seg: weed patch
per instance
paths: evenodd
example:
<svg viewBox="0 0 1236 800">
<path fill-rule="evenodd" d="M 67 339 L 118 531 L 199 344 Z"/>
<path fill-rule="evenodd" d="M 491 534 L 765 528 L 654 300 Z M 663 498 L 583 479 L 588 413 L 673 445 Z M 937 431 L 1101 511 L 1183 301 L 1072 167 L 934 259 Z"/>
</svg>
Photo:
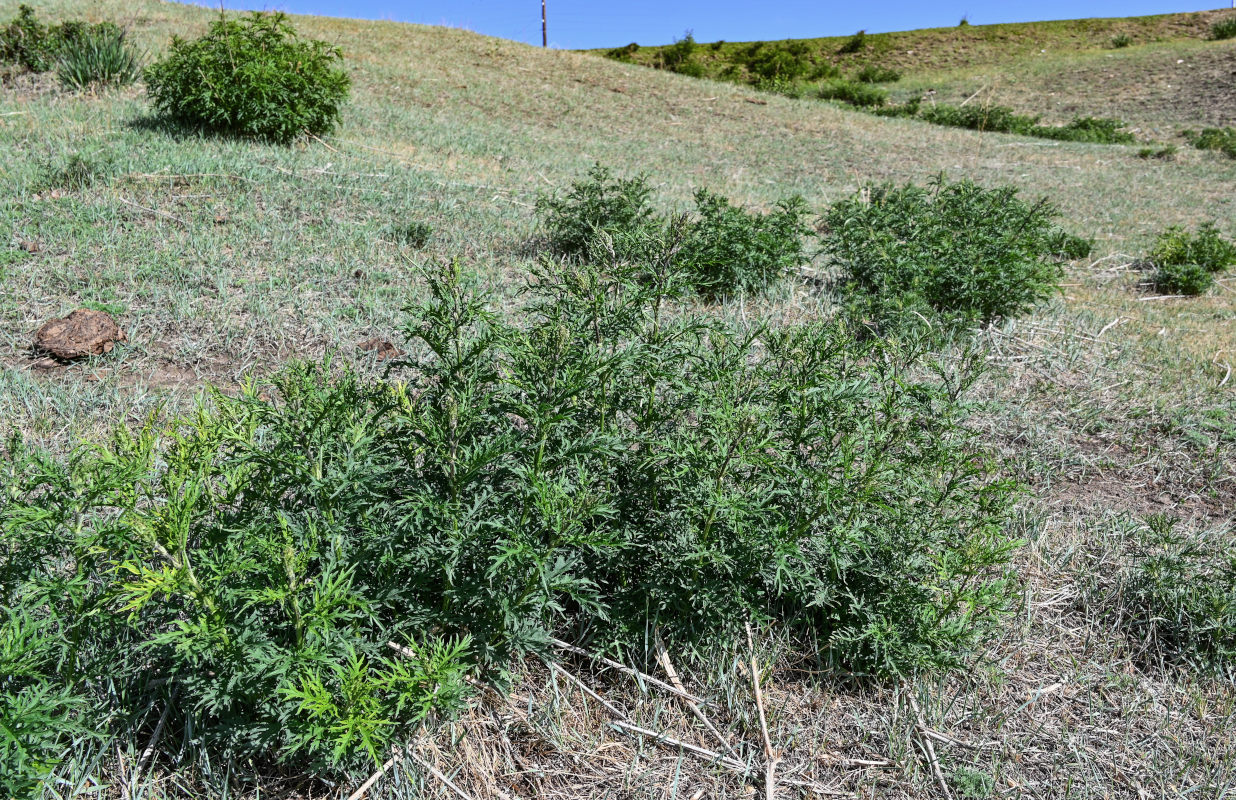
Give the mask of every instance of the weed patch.
<svg viewBox="0 0 1236 800">
<path fill-rule="evenodd" d="M 1216 276 L 1236 263 L 1236 244 L 1224 239 L 1213 223 L 1205 223 L 1193 234 L 1178 226 L 1171 227 L 1159 235 L 1149 260 L 1157 267 L 1154 277 L 1156 290 L 1171 294 L 1198 295 L 1205 293 L 1213 284 Z"/>
<path fill-rule="evenodd" d="M 1225 127 L 1223 128 L 1206 128 L 1199 132 L 1185 131 L 1183 135 L 1190 145 L 1198 149 L 1219 151 L 1232 158 L 1236 158 L 1236 128 Z"/>
<path fill-rule="evenodd" d="M 1236 38 L 1236 16 L 1231 16 L 1213 24 L 1210 32 L 1212 41 L 1226 40 Z"/>
<path fill-rule="evenodd" d="M 821 99 L 839 101 L 859 108 L 872 109 L 881 107 L 887 102 L 888 92 L 884 89 L 869 83 L 839 79 L 829 81 L 822 86 L 816 95 Z"/>
<path fill-rule="evenodd" d="M 341 105 L 348 95 L 350 79 L 338 65 L 342 58 L 341 50 L 325 42 L 299 39 L 284 13 L 252 14 L 238 20 L 216 19 L 205 36 L 192 42 L 174 37 L 167 57 L 146 68 L 145 77 L 156 113 L 174 124 L 213 133 L 250 136 L 285 144 L 302 135 L 328 133 L 338 122 Z"/>
<path fill-rule="evenodd" d="M 922 343 L 854 339 L 841 324 L 730 324 L 689 313 L 678 300 L 691 279 L 663 261 L 658 268 L 541 267 L 533 276 L 518 327 L 501 321 L 453 267 L 430 276 L 431 300 L 409 311 L 410 354 L 388 381 L 369 382 L 325 367 L 296 366 L 275 379 L 271 402 L 252 384 L 237 396 L 216 394 L 189 417 L 118 431 L 108 446 L 84 446 L 61 462 L 9 442 L 0 504 L 0 656 L 3 723 L 43 738 L 21 742 L 33 777 L 110 703 L 121 704 L 112 727 L 123 730 L 151 702 L 174 705 L 176 722 L 192 725 L 210 758 L 272 758 L 319 775 L 372 767 L 394 743 L 461 706 L 467 673 L 498 680 L 523 653 L 548 656 L 547 637 L 587 631 L 593 646 L 642 653 L 649 629 L 703 653 L 735 643 L 749 621 L 778 620 L 825 663 L 860 675 L 895 676 L 954 667 L 991 632 L 1017 595 L 1006 565 L 1014 543 L 1003 533 L 1012 486 L 991 476 L 992 464 L 964 426 L 963 394 L 984 364 L 977 351 L 947 362 L 931 357 Z M 403 642 L 413 658 L 392 659 L 387 641 Z"/>
<path fill-rule="evenodd" d="M 881 328 L 898 328 L 920 317 L 967 325 L 1022 315 L 1054 292 L 1062 271 L 1053 256 L 1059 246 L 1052 221 L 1057 212 L 1044 200 L 1029 205 L 1020 199 L 1015 188 L 985 189 L 967 180 L 949 184 L 940 176 L 927 188 L 912 185 L 871 187 L 836 205 L 827 213 L 824 250 L 846 275 L 846 303 L 852 314 Z"/>
</svg>

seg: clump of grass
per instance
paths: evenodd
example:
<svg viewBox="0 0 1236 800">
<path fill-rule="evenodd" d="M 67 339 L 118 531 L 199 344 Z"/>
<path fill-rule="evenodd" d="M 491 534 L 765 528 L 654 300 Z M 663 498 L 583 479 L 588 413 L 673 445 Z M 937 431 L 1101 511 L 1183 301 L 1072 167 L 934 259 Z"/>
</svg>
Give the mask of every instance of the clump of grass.
<svg viewBox="0 0 1236 800">
<path fill-rule="evenodd" d="M 1113 600 L 1120 619 L 1134 645 L 1153 660 L 1188 665 L 1198 668 L 1229 670 L 1236 659 L 1236 562 L 1228 545 L 1228 534 L 1223 531 L 1195 532 L 1183 529 L 1176 520 L 1165 515 L 1153 515 L 1135 535 L 1131 556 L 1117 583 Z"/>
<path fill-rule="evenodd" d="M 1213 24 L 1210 31 L 1211 40 L 1224 40 L 1236 38 L 1236 16 L 1231 16 Z"/>
<path fill-rule="evenodd" d="M 1230 127 L 1222 128 L 1207 128 L 1197 132 L 1184 130 L 1183 135 L 1190 145 L 1198 149 L 1219 151 L 1232 158 L 1236 158 L 1236 128 Z"/>
<path fill-rule="evenodd" d="M 498 681 L 524 655 L 550 656 L 547 637 L 589 635 L 592 647 L 642 655 L 649 630 L 705 654 L 736 645 L 750 621 L 775 620 L 795 635 L 815 662 L 851 675 L 893 677 L 953 668 L 992 633 L 1016 600 L 1006 525 L 1014 487 L 992 476 L 992 462 L 965 425 L 964 393 L 985 364 L 978 352 L 944 360 L 931 355 L 925 342 L 855 339 L 842 323 L 816 321 L 779 327 L 695 315 L 681 300 L 690 277 L 665 260 L 652 264 L 538 265 L 513 323 L 504 322 L 453 265 L 428 275 L 430 299 L 408 311 L 409 356 L 389 383 L 322 366 L 295 366 L 275 378 L 271 402 L 252 384 L 237 395 L 216 393 L 189 417 L 151 423 L 56 460 L 12 442 L 0 462 L 5 486 L 0 509 L 0 658 L 10 657 L 0 675 L 0 721 L 37 730 L 40 752 L 63 752 L 79 723 L 111 710 L 112 732 L 134 733 L 152 703 L 195 732 L 206 759 L 272 759 L 321 777 L 370 772 L 396 742 L 461 708 L 469 676 Z M 395 657 L 386 642 L 403 643 L 411 657 Z"/>
<path fill-rule="evenodd" d="M 57 76 L 64 87 L 78 90 L 85 89 L 93 85 L 120 86 L 133 83 L 141 73 L 140 56 L 126 41 L 124 31 L 112 26 L 101 25 L 88 27 L 78 35 L 66 39 L 60 49 L 56 70 Z"/>
<path fill-rule="evenodd" d="M 1121 49 L 1129 47 L 1133 44 L 1133 39 L 1128 33 L 1119 33 L 1112 37 L 1110 41 L 1110 47 L 1113 49 Z"/>
<path fill-rule="evenodd" d="M 90 187 L 107 176 L 112 171 L 112 163 L 108 158 L 94 154 L 75 152 L 62 160 L 48 160 L 41 165 L 39 180 L 36 187 L 40 190 L 53 189 L 63 189 L 80 191 Z"/>
<path fill-rule="evenodd" d="M 157 114 L 175 124 L 214 133 L 249 136 L 285 144 L 302 135 L 328 133 L 338 122 L 341 105 L 347 96 L 351 79 L 338 65 L 343 53 L 324 41 L 300 39 L 284 13 L 252 14 L 238 20 L 216 19 L 205 36 L 190 42 L 174 36 L 168 55 L 145 70 L 146 83 Z"/>
<path fill-rule="evenodd" d="M 1150 260 L 1157 268 L 1154 278 L 1155 288 L 1168 294 L 1201 295 L 1212 286 L 1216 276 L 1236 263 L 1236 245 L 1222 237 L 1214 223 L 1205 223 L 1193 234 L 1178 226 L 1172 226 L 1160 234 L 1150 255 Z"/>
<path fill-rule="evenodd" d="M 415 249 L 422 249 L 427 246 L 432 237 L 434 230 L 431 224 L 424 221 L 418 220 L 394 226 L 392 232 L 395 239 Z"/>
<path fill-rule="evenodd" d="M 1137 154 L 1139 158 L 1146 159 L 1169 160 L 1173 160 L 1178 152 L 1178 148 L 1174 145 L 1169 145 L 1158 147 L 1147 147 L 1139 149 Z"/>
<path fill-rule="evenodd" d="M 870 64 L 865 66 L 855 75 L 855 79 L 860 82 L 873 84 L 897 82 L 902 78 L 901 73 L 894 69 L 877 65 Z"/>
<path fill-rule="evenodd" d="M 838 54 L 852 54 L 860 52 L 865 49 L 867 45 L 865 30 L 860 30 L 844 41 L 838 50 Z"/>
<path fill-rule="evenodd" d="M 1023 314 L 1056 291 L 1062 270 L 1054 257 L 1057 237 L 1052 221 L 1057 212 L 1044 200 L 1029 205 L 1020 199 L 1015 188 L 986 189 L 968 181 L 949 183 L 941 175 L 927 189 L 916 185 L 871 187 L 834 206 L 827 214 L 823 248 L 845 275 L 845 301 L 852 314 L 880 328 L 898 328 L 920 316 L 962 326 L 989 322 Z"/>
<path fill-rule="evenodd" d="M 827 82 L 818 90 L 817 95 L 820 99 L 839 101 L 856 107 L 868 109 L 879 108 L 887 102 L 888 92 L 884 89 L 869 83 L 839 79 L 835 79 Z"/>
</svg>

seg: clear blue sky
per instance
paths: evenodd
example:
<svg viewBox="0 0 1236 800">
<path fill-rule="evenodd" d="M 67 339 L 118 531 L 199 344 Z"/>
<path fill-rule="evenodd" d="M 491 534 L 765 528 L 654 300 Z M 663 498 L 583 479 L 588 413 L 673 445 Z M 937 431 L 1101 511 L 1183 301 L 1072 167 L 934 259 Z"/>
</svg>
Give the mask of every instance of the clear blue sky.
<svg viewBox="0 0 1236 800">
<path fill-rule="evenodd" d="M 665 44 L 692 28 L 698 41 L 800 38 L 848 34 L 860 29 L 874 32 L 955 25 L 964 15 L 974 24 L 1088 17 L 1144 15 L 1230 6 L 1230 0 L 1182 2 L 1139 0 L 1044 0 L 1037 2 L 965 0 L 862 2 L 815 2 L 803 0 L 547 0 L 550 46 L 565 48 L 618 46 L 634 41 L 644 44 Z M 224 0 L 226 7 L 450 25 L 495 36 L 537 44 L 541 43 L 540 0 Z M 218 0 L 197 0 L 198 4 L 218 6 Z"/>
</svg>

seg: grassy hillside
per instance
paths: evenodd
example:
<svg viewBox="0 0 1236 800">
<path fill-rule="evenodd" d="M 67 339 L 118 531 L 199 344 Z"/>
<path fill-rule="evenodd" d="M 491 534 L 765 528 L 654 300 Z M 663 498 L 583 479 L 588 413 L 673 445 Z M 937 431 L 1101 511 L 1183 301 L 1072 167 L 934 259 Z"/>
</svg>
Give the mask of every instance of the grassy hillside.
<svg viewBox="0 0 1236 800">
<path fill-rule="evenodd" d="M 0 426 L 57 453 L 153 414 L 185 409 L 208 383 L 233 393 L 247 376 L 260 382 L 290 360 L 334 358 L 375 376 L 382 367 L 355 345 L 374 336 L 401 344 L 402 307 L 426 293 L 418 267 L 455 260 L 492 290 L 497 309 L 508 307 L 538 257 L 534 204 L 540 194 L 563 190 L 595 162 L 650 175 L 666 206 L 685 207 L 693 190 L 704 186 L 760 209 L 797 192 L 818 212 L 870 181 L 923 182 L 938 173 L 1016 187 L 1059 206 L 1066 229 L 1097 240 L 1094 256 L 1069 265 L 1060 295 L 1032 316 L 981 331 L 989 371 L 976 388 L 977 429 L 1026 487 L 1013 533 L 1024 542 L 1014 562 L 1026 588 L 1021 613 L 973 670 L 901 683 L 857 684 L 801 660 L 776 635 L 759 644 L 770 737 L 783 751 L 785 775 L 858 797 L 937 797 L 942 776 L 957 797 L 1222 797 L 1236 784 L 1236 692 L 1230 679 L 1153 662 L 1120 630 L 1113 583 L 1157 513 L 1179 519 L 1181 528 L 1230 536 L 1236 493 L 1236 283 L 1230 277 L 1199 299 L 1165 298 L 1148 291 L 1138 262 L 1164 226 L 1216 220 L 1228 236 L 1236 234 L 1236 160 L 1187 149 L 1171 162 L 1138 159 L 1135 147 L 1048 142 L 889 119 L 572 52 L 549 51 L 453 29 L 299 16 L 300 31 L 341 45 L 355 86 L 338 133 L 285 147 L 168 132 L 151 119 L 141 86 L 97 94 L 63 93 L 50 75 L 0 74 Z M 840 62 L 849 70 L 869 57 L 908 71 L 903 89 L 960 97 L 971 90 L 1055 116 L 1109 110 L 1158 133 L 1222 118 L 1220 82 L 1236 48 L 1197 40 L 1211 14 L 1021 26 L 986 26 L 871 36 L 869 50 Z M 453 724 L 419 737 L 401 779 L 379 782 L 370 796 L 434 797 L 443 784 L 422 771 L 431 762 L 472 797 L 736 797 L 752 781 L 609 727 L 604 711 L 556 672 L 531 665 Z M 171 726 L 134 796 L 217 796 L 227 787 L 283 796 L 346 796 L 354 789 L 287 775 L 273 764 L 206 764 L 194 759 L 194 730 L 179 718 Z M 153 57 L 171 37 L 201 34 L 213 12 L 156 0 L 34 2 L 41 17 L 118 21 Z M 108 310 L 126 329 L 130 343 L 109 355 L 70 365 L 45 364 L 30 352 L 31 335 L 42 322 L 83 305 Z M 759 742 L 748 665 L 737 656 L 731 662 L 680 669 L 732 741 Z M 774 294 L 700 309 L 724 317 L 814 318 L 831 314 L 836 301 L 809 272 Z M 688 706 L 671 697 L 653 700 L 614 678 L 603 691 L 644 725 L 704 748 L 718 746 Z M 103 751 L 82 751 L 63 774 L 81 788 L 108 780 L 110 796 L 149 740 L 144 736 Z M 54 186 L 49 178 L 76 154 L 96 178 L 86 186 Z M 415 221 L 430 223 L 434 234 L 422 250 L 400 242 L 393 229 Z M 1188 102 L 1176 102 L 1175 55 L 1198 68 Z M 1128 50 L 1102 50 L 1121 31 L 1135 38 Z M 834 53 L 841 40 L 813 40 L 821 53 Z M 12 18 L 18 4 L 4 1 L 0 19 Z"/>
<path fill-rule="evenodd" d="M 1020 113 L 1043 116 L 1049 122 L 1062 123 L 1081 115 L 1123 118 L 1143 138 L 1172 139 L 1181 128 L 1229 124 L 1235 112 L 1229 78 L 1236 65 L 1236 41 L 1208 41 L 1212 24 L 1234 15 L 1229 9 L 1129 18 L 1089 19 L 989 25 L 973 25 L 865 35 L 861 49 L 844 53 L 851 36 L 765 42 L 764 50 L 797 47 L 813 72 L 830 66 L 849 78 L 867 67 L 889 68 L 903 74 L 900 82 L 886 85 L 895 102 L 925 96 L 932 102 L 957 104 L 964 101 L 1012 106 Z M 691 58 L 704 76 L 747 83 L 756 79 L 748 65 L 752 42 L 699 43 Z M 593 51 L 645 66 L 661 66 L 669 45 Z"/>
</svg>

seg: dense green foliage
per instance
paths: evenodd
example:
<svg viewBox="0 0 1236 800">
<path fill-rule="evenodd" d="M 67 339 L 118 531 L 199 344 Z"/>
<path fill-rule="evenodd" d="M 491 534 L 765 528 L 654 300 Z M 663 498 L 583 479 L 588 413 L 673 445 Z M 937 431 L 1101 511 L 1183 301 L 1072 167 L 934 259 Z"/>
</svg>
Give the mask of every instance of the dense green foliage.
<svg viewBox="0 0 1236 800">
<path fill-rule="evenodd" d="M 1065 260 L 1074 261 L 1087 258 L 1092 254 L 1094 247 L 1094 241 L 1068 232 L 1058 228 L 1051 236 L 1048 243 L 1048 251 L 1057 257 Z"/>
<path fill-rule="evenodd" d="M 1221 152 L 1230 157 L 1236 158 L 1236 128 L 1230 127 L 1222 128 L 1206 128 L 1199 132 L 1185 131 L 1184 135 L 1187 141 L 1194 147 L 1205 150 L 1215 150 Z"/>
<path fill-rule="evenodd" d="M 696 213 L 665 217 L 654 212 L 651 202 L 652 192 L 645 175 L 628 179 L 614 178 L 608 168 L 597 165 L 563 197 L 541 197 L 537 205 L 552 251 L 577 262 L 588 261 L 599 263 L 668 261 L 689 278 L 696 292 L 711 299 L 765 288 L 804 264 L 807 259 L 802 237 L 810 233 L 804 222 L 809 210 L 800 196 L 781 200 L 769 214 L 748 211 L 730 204 L 727 199 L 702 189 L 695 194 Z"/>
<path fill-rule="evenodd" d="M 44 72 L 56 68 L 62 83 L 70 88 L 79 89 L 93 83 L 116 84 L 132 83 L 138 73 L 138 55 L 125 43 L 123 30 L 111 23 L 90 23 L 70 21 L 47 26 L 40 22 L 32 7 L 22 4 L 19 8 L 18 15 L 0 30 L 0 63 L 14 63 L 32 72 Z"/>
<path fill-rule="evenodd" d="M 1212 286 L 1216 276 L 1236 263 L 1236 244 L 1224 238 L 1213 223 L 1204 223 L 1193 234 L 1179 226 L 1172 226 L 1160 234 L 1148 259 L 1157 267 L 1153 281 L 1157 290 L 1172 294 L 1201 295 Z"/>
<path fill-rule="evenodd" d="M 865 49 L 867 45 L 866 38 L 866 34 L 864 30 L 860 30 L 844 41 L 838 49 L 838 54 L 852 54 L 857 53 Z"/>
<path fill-rule="evenodd" d="M 65 38 L 60 50 L 56 68 L 57 76 L 63 86 L 72 89 L 85 89 L 93 85 L 106 85 L 119 86 L 133 83 L 141 73 L 140 56 L 127 42 L 123 31 L 108 25 L 85 26 L 80 34 Z"/>
<path fill-rule="evenodd" d="M 1123 49 L 1133 45 L 1133 40 L 1131 36 L 1125 33 L 1120 33 L 1115 35 L 1114 35 L 1110 41 L 1110 46 L 1114 49 Z"/>
<path fill-rule="evenodd" d="M 1023 314 L 1055 291 L 1062 270 L 1053 258 L 1057 243 L 1052 221 L 1056 211 L 1044 200 L 1030 205 L 1018 198 L 1016 188 L 985 189 L 969 181 L 949 183 L 940 176 L 928 189 L 912 185 L 871 187 L 832 207 L 826 217 L 825 251 L 846 274 L 848 306 L 859 318 L 881 327 L 895 327 L 920 316 L 965 324 L 982 323 Z"/>
<path fill-rule="evenodd" d="M 255 13 L 240 19 L 217 19 L 205 36 L 191 42 L 175 37 L 166 56 L 146 69 L 145 77 L 156 114 L 175 124 L 208 132 L 256 137 L 285 144 L 304 134 L 319 134 L 331 131 L 340 119 L 340 106 L 347 97 L 351 79 L 338 65 L 342 58 L 341 50 L 321 40 L 301 40 L 283 13 L 265 14 Z"/>
<path fill-rule="evenodd" d="M 817 96 L 822 99 L 840 101 L 861 108 L 876 108 L 882 106 L 887 102 L 888 94 L 886 90 L 870 83 L 840 79 L 836 79 L 827 82 L 819 90 Z"/>
<path fill-rule="evenodd" d="M 119 431 L 107 446 L 82 446 L 63 462 L 9 444 L 0 498 L 0 660 L 0 723 L 24 734 L 1 745 L 26 782 L 37 778 L 83 728 L 114 733 L 140 722 L 142 707 L 169 704 L 212 759 L 274 758 L 322 774 L 374 759 L 423 721 L 460 706 L 466 673 L 497 680 L 521 653 L 547 654 L 547 636 L 562 635 L 643 655 L 648 630 L 658 629 L 677 647 L 707 651 L 734 643 L 748 621 L 776 620 L 830 665 L 868 676 L 952 668 L 991 631 L 1017 595 L 1006 565 L 1013 543 L 1003 533 L 1011 486 L 990 476 L 988 461 L 964 427 L 963 394 L 983 366 L 980 353 L 939 361 L 918 344 L 853 338 L 842 325 L 821 322 L 779 327 L 694 316 L 679 301 L 691 280 L 665 261 L 653 267 L 542 267 L 533 277 L 518 326 L 497 317 L 452 267 L 430 277 L 431 300 L 411 310 L 409 356 L 386 381 L 370 382 L 326 368 L 294 367 L 276 378 L 273 401 L 251 386 L 236 397 L 217 393 L 191 417 Z"/>
<path fill-rule="evenodd" d="M 588 258 L 603 239 L 614 248 L 619 258 L 627 258 L 635 254 L 648 233 L 661 225 L 651 203 L 652 190 L 645 175 L 638 175 L 632 178 L 615 178 L 609 168 L 596 164 L 589 172 L 586 178 L 575 183 L 565 197 L 543 196 L 538 199 L 536 208 L 548 237 L 550 247 L 556 254 L 577 260 Z"/>
<path fill-rule="evenodd" d="M 1117 581 L 1113 603 L 1135 647 L 1150 659 L 1228 671 L 1236 657 L 1236 558 L 1230 551 L 1230 532 L 1219 530 L 1199 533 L 1181 529 L 1176 520 L 1155 515 L 1136 533 L 1129 561 Z"/>
<path fill-rule="evenodd" d="M 1211 38 L 1214 40 L 1224 40 L 1236 38 L 1236 16 L 1231 16 L 1213 24 L 1211 28 Z"/>
<path fill-rule="evenodd" d="M 673 256 L 674 264 L 682 269 L 696 290 L 706 297 L 720 297 L 742 292 L 760 291 L 792 273 L 807 261 L 802 238 L 812 232 L 803 222 L 809 211 L 801 196 L 780 201 L 775 210 L 767 214 L 746 211 L 733 205 L 725 198 L 701 189 L 695 196 L 697 216 L 686 225 L 682 241 Z"/>
<path fill-rule="evenodd" d="M 676 39 L 673 44 L 659 51 L 659 59 L 660 67 L 664 69 L 693 77 L 701 77 L 703 73 L 702 67 L 693 58 L 697 45 L 692 33 L 689 29 L 681 39 Z"/>
</svg>

